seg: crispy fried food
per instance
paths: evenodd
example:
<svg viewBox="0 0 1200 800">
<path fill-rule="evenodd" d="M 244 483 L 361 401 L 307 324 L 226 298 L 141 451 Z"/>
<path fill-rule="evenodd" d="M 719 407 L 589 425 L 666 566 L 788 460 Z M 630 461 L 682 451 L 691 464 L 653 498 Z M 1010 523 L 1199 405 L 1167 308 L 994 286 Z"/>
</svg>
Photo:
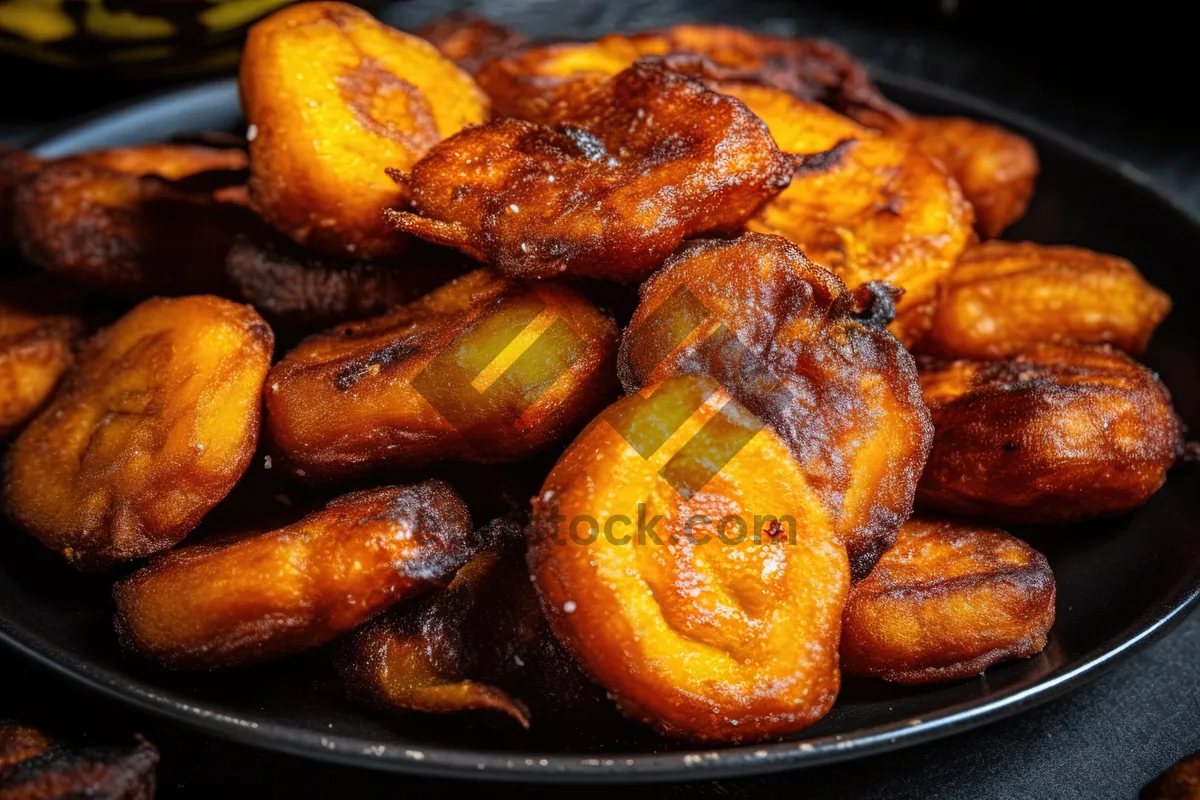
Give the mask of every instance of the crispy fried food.
<svg viewBox="0 0 1200 800">
<path fill-rule="evenodd" d="M 440 461 L 504 462 L 521 460 L 577 429 L 613 396 L 616 325 L 575 288 L 547 282 L 524 282 L 480 269 L 458 278 L 421 299 L 384 316 L 345 325 L 305 340 L 271 370 L 266 396 L 268 431 L 297 474 L 318 479 L 338 479 L 388 468 L 412 468 Z"/>
<path fill-rule="evenodd" d="M 161 665 L 176 669 L 210 669 L 232 667 L 291 654 L 323 644 L 397 602 L 445 582 L 470 558 L 473 546 L 470 513 L 448 484 L 434 480 L 406 486 L 394 486 L 346 494 L 288 527 L 227 542 L 203 543 L 171 551 L 115 585 L 116 625 L 123 645 Z"/>
<path fill-rule="evenodd" d="M 884 129 L 888 137 L 909 142 L 926 155 L 939 161 L 954 177 L 974 209 L 976 227 L 984 238 L 994 238 L 1023 215 L 1032 196 L 1039 169 L 1038 155 L 1028 140 L 1001 127 L 963 118 L 912 117 L 889 123 Z"/>
<path fill-rule="evenodd" d="M 73 347 L 83 328 L 82 319 L 70 314 L 47 313 L 5 300 L 0 300 L 0 440 L 6 439 L 17 430 L 43 405 L 73 361 Z"/>
<path fill-rule="evenodd" d="M 9 513 L 21 526 L 82 570 L 98 569 L 167 549 L 185 536 L 232 488 L 248 466 L 258 440 L 262 384 L 269 367 L 273 343 L 272 331 L 252 308 L 211 296 L 146 300 L 88 342 L 79 354 L 78 365 L 46 408 L 19 435 L 8 454 L 6 484 Z"/>
<path fill-rule="evenodd" d="M 0 252 L 12 249 L 16 244 L 13 225 L 14 197 L 16 187 L 21 180 L 37 171 L 42 165 L 41 160 L 24 151 L 0 145 Z"/>
<path fill-rule="evenodd" d="M 741 100 L 766 123 L 781 149 L 789 153 L 813 153 L 838 147 L 836 161 L 826 169 L 807 170 L 795 176 L 790 186 L 772 200 L 747 224 L 750 230 L 782 235 L 797 244 L 809 258 L 834 271 L 850 287 L 881 279 L 903 289 L 892 330 L 905 345 L 914 343 L 928 329 L 940 286 L 973 238 L 971 211 L 954 181 L 935 163 L 904 143 L 881 137 L 815 102 L 799 100 L 777 89 L 746 84 L 723 83 L 717 88 Z"/>
<path fill-rule="evenodd" d="M 445 57 L 455 62 L 464 69 L 473 73 L 487 60 L 503 55 L 527 43 L 529 39 L 519 32 L 488 19 L 463 11 L 458 11 L 435 19 L 416 30 L 416 34 L 433 44 Z"/>
<path fill-rule="evenodd" d="M 1200 753 L 1182 759 L 1144 788 L 1139 796 L 1140 800 L 1200 800 Z"/>
<path fill-rule="evenodd" d="M 80 156 L 83 160 L 124 174 L 141 176 L 154 175 L 169 181 L 177 181 L 207 172 L 236 173 L 246 170 L 249 162 L 246 150 L 236 147 L 215 147 L 185 144 L 146 144 L 138 146 L 91 152 Z"/>
<path fill-rule="evenodd" d="M 0 721 L 0 779 L 5 778 L 5 771 L 22 761 L 40 755 L 50 748 L 52 744 L 51 739 L 37 729 L 11 721 Z"/>
<path fill-rule="evenodd" d="M 659 266 L 684 238 L 708 232 L 733 232 L 788 183 L 801 160 L 781 154 L 760 121 L 739 101 L 709 91 L 700 82 L 672 71 L 661 59 L 636 63 L 570 106 L 555 120 L 556 130 L 508 118 L 465 131 L 436 146 L 414 169 L 408 180 L 417 214 L 394 211 L 389 216 L 400 230 L 458 249 L 512 276 L 547 277 L 562 273 L 638 282 Z"/>
<path fill-rule="evenodd" d="M 306 2 L 283 9 L 251 28 L 241 61 L 240 86 L 243 110 L 250 125 L 251 195 L 253 206 L 270 225 L 307 247 L 327 253 L 369 258 L 395 253 L 405 244 L 383 225 L 382 210 L 404 202 L 404 192 L 384 173 L 387 167 L 408 170 L 433 144 L 465 127 L 488 119 L 487 99 L 471 78 L 424 40 L 383 25 L 363 10 L 338 2 Z"/>
<path fill-rule="evenodd" d="M 903 684 L 922 684 L 957 680 L 974 676 L 1003 661 L 1030 657 L 1044 649 L 1055 615 L 1055 580 L 1046 558 L 1024 543 L 1001 530 L 948 521 L 917 518 L 904 523 L 894 546 L 885 554 L 869 577 L 852 587 L 846 608 L 841 644 L 841 664 L 846 675 L 875 677 Z"/>
<path fill-rule="evenodd" d="M 1163 483 L 1166 473 L 1182 453 L 1181 427 L 1167 391 L 1155 374 L 1118 352 L 1106 348 L 1045 345 L 1006 361 L 980 362 L 963 360 L 921 367 L 922 392 L 935 426 L 934 446 L 918 486 L 917 505 L 1018 523 L 1044 524 L 1067 522 L 1123 513 L 1142 505 Z"/>
<path fill-rule="evenodd" d="M 796 247 L 780 237 L 749 233 L 736 240 L 696 241 L 685 246 L 641 287 L 641 300 L 621 344 L 620 375 L 629 393 L 683 372 L 711 375 L 751 411 L 774 427 L 798 462 L 809 493 L 824 502 L 848 548 L 855 578 L 863 578 L 893 541 L 898 527 L 911 513 L 916 485 L 932 440 L 932 427 L 921 397 L 914 361 L 895 338 L 882 329 L 888 318 L 872 319 L 865 286 L 858 299 L 832 274 L 807 260 Z"/>
<path fill-rule="evenodd" d="M 110 294 L 133 296 L 221 291 L 224 286 L 224 261 L 240 216 L 236 207 L 214 201 L 210 194 L 183 191 L 159 177 L 135 175 L 117 171 L 97 162 L 100 156 L 86 156 L 52 163 L 21 183 L 16 190 L 14 224 L 18 243 L 24 257 L 53 276 Z"/>
<path fill-rule="evenodd" d="M 1145 281 L 1134 265 L 1124 259 L 1074 247 L 990 241 L 966 251 L 945 283 L 928 336 L 919 344 L 919 350 L 946 358 L 999 359 L 1014 356 L 1041 343 L 1078 344 L 1107 344 L 1136 355 L 1145 350 L 1155 329 L 1172 308 L 1168 296 Z"/>
<path fill-rule="evenodd" d="M 611 34 L 589 43 L 560 43 L 530 47 L 486 61 L 476 72 L 477 80 L 491 98 L 497 114 L 547 123 L 560 105 L 630 66 L 641 57 L 686 54 L 705 56 L 730 78 L 769 85 L 806 100 L 825 103 L 844 112 L 888 120 L 904 114 L 880 95 L 861 64 L 834 44 L 814 39 L 797 39 L 756 34 L 740 28 L 718 25 L 682 24 L 659 31 L 627 35 Z"/>
<path fill-rule="evenodd" d="M 628 716 L 648 723 L 669 736 L 702 741 L 750 741 L 792 733 L 821 718 L 831 707 L 839 686 L 837 643 L 850 574 L 845 549 L 838 540 L 835 518 L 805 479 L 784 441 L 707 377 L 678 376 L 616 402 L 581 433 L 556 464 L 536 498 L 529 534 L 529 566 L 554 632 Z"/>
<path fill-rule="evenodd" d="M 324 328 L 344 321 L 374 316 L 415 300 L 464 271 L 447 259 L 428 254 L 408 253 L 404 261 L 367 261 L 324 256 L 302 248 L 281 235 L 262 231 L 238 237 L 227 255 L 226 270 L 239 298 L 252 304 L 274 325 L 312 329 Z"/>
<path fill-rule="evenodd" d="M 77 798 L 93 798 L 97 800 L 151 800 L 155 797 L 159 756 L 157 749 L 139 735 L 133 747 L 91 747 L 75 750 L 55 745 L 6 769 L 0 767 L 0 796 L 7 800 L 73 800 Z"/>
<path fill-rule="evenodd" d="M 395 608 L 350 635 L 336 656 L 339 672 L 351 695 L 385 709 L 443 713 L 488 709 L 508 716 L 524 727 L 529 727 L 530 715 L 526 704 L 504 688 L 518 682 L 524 667 L 534 663 L 545 624 L 536 593 L 532 588 L 522 551 L 508 547 L 481 553 L 461 568 L 445 591 L 434 593 Z M 519 544 L 522 530 L 508 522 L 509 535 Z"/>
</svg>

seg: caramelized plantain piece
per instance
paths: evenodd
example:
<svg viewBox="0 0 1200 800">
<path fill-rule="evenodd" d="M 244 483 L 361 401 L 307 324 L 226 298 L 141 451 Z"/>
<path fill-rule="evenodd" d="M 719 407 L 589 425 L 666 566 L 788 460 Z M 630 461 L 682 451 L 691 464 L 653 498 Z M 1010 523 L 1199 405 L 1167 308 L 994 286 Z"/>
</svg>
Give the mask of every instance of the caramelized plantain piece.
<svg viewBox="0 0 1200 800">
<path fill-rule="evenodd" d="M 773 87 L 807 100 L 826 103 L 846 113 L 856 113 L 887 121 L 904 115 L 884 98 L 868 78 L 865 68 L 839 47 L 817 39 L 797 39 L 758 34 L 728 25 L 684 24 L 657 31 L 627 35 L 611 34 L 589 43 L 561 43 L 523 48 L 514 53 L 500 55 L 483 64 L 476 72 L 478 82 L 491 98 L 497 114 L 547 123 L 562 103 L 628 67 L 641 57 L 686 54 L 705 56 L 728 77 Z"/>
<path fill-rule="evenodd" d="M 548 282 L 524 282 L 480 269 L 458 278 L 421 299 L 384 316 L 345 325 L 305 340 L 271 370 L 266 395 L 268 431 L 299 477 L 340 479 L 389 467 L 412 468 L 440 461 L 517 462 L 569 434 L 602 407 L 614 393 L 616 326 L 576 289 Z"/>
<path fill-rule="evenodd" d="M 99 569 L 166 549 L 182 539 L 232 488 L 249 465 L 259 434 L 262 384 L 270 364 L 273 333 L 252 308 L 209 296 L 146 300 L 88 342 L 79 354 L 78 365 L 46 408 L 18 436 L 8 454 L 6 484 L 9 513 L 21 526 L 82 570 Z"/>
<path fill-rule="evenodd" d="M 919 350 L 946 358 L 999 359 L 1014 356 L 1041 343 L 1078 344 L 1107 344 L 1136 355 L 1145 350 L 1155 329 L 1171 309 L 1170 298 L 1146 282 L 1130 261 L 1073 247 L 990 241 L 966 251 L 944 285 L 928 336 L 919 345 Z"/>
<path fill-rule="evenodd" d="M 12 249 L 16 244 L 13 224 L 14 206 L 14 196 L 16 187 L 21 180 L 34 173 L 43 166 L 41 160 L 24 151 L 0 145 L 0 252 Z"/>
<path fill-rule="evenodd" d="M 933 519 L 913 519 L 903 524 L 894 546 L 884 555 L 870 576 L 852 587 L 846 608 L 841 643 L 841 666 L 846 675 L 875 677 L 898 683 L 921 684 L 970 678 L 1003 661 L 1029 657 L 1043 651 L 1055 616 L 1055 580 L 1046 558 L 1024 543 L 1001 530 Z"/>
<path fill-rule="evenodd" d="M 825 169 L 803 171 L 795 176 L 790 186 L 765 206 L 747 225 L 750 230 L 782 235 L 797 244 L 809 258 L 830 269 L 852 288 L 870 281 L 885 280 L 905 291 L 897 303 L 897 316 L 891 331 L 908 346 L 927 331 L 940 286 L 973 238 L 971 210 L 952 178 L 938 165 L 904 143 L 881 137 L 819 104 L 798 99 L 779 90 L 748 84 L 724 83 L 718 89 L 740 99 L 766 123 L 780 148 L 789 153 L 812 153 L 838 147 L 836 161 Z"/>
<path fill-rule="evenodd" d="M 159 753 L 151 743 L 138 736 L 134 747 L 89 747 L 76 750 L 54 745 L 7 768 L 0 765 L 0 796 L 7 800 L 74 800 L 79 797 L 94 800 L 153 800 L 156 790 Z"/>
<path fill-rule="evenodd" d="M 117 629 L 125 648 L 172 669 L 211 669 L 232 667 L 292 654 L 328 642 L 340 632 L 354 628 L 396 602 L 446 582 L 471 555 L 473 546 L 470 514 L 464 503 L 446 483 L 432 479 L 418 484 L 378 488 L 347 494 L 291 525 L 267 533 L 185 547 L 166 553 L 114 586 Z"/>
<path fill-rule="evenodd" d="M 749 233 L 734 241 L 712 240 L 688 243 L 641 287 L 641 301 L 621 342 L 620 376 L 629 393 L 679 373 L 698 373 L 713 377 L 750 410 L 773 427 L 798 462 L 809 493 L 820 499 L 838 522 L 838 530 L 848 548 L 855 578 L 864 577 L 892 542 L 899 526 L 911 513 L 915 489 L 932 439 L 932 427 L 921 399 L 914 361 L 895 338 L 882 329 L 888 318 L 870 319 L 877 308 L 866 310 L 834 275 L 807 260 L 796 247 L 780 237 Z"/>
<path fill-rule="evenodd" d="M 186 144 L 146 144 L 137 146 L 86 153 L 79 157 L 88 163 L 97 165 L 129 175 L 146 176 L 153 175 L 169 181 L 180 181 L 206 172 L 223 173 L 239 173 L 247 169 L 249 161 L 246 151 L 238 147 L 216 147 Z"/>
<path fill-rule="evenodd" d="M 280 235 L 263 231 L 238 237 L 229 251 L 226 264 L 227 274 L 240 299 L 250 303 L 274 325 L 293 328 L 320 329 L 348 320 L 365 318 L 385 312 L 423 296 L 463 271 L 459 266 L 433 253 L 409 253 L 403 262 L 358 260 L 324 256 L 304 249 Z"/>
<path fill-rule="evenodd" d="M 984 238 L 996 237 L 1024 214 L 1032 195 L 1040 166 L 1036 152 L 1027 139 L 1000 127 L 963 118 L 914 117 L 892 122 L 883 127 L 887 137 L 909 142 L 926 155 L 939 161 L 956 180 L 974 209 L 976 227 Z"/>
<path fill-rule="evenodd" d="M 37 729 L 11 721 L 0 721 L 0 780 L 4 779 L 7 771 L 18 763 L 46 752 L 52 745 L 51 739 Z"/>
<path fill-rule="evenodd" d="M 1182 759 L 1145 787 L 1139 795 L 1140 800 L 1200 800 L 1200 752 Z"/>
<path fill-rule="evenodd" d="M 132 296 L 220 291 L 224 289 L 224 261 L 240 216 L 237 207 L 215 201 L 210 194 L 184 191 L 158 177 L 127 174 L 97 163 L 98 156 L 84 156 L 50 164 L 20 184 L 16 190 L 14 222 L 17 240 L 23 256 L 55 277 L 110 294 Z"/>
<path fill-rule="evenodd" d="M 404 193 L 384 174 L 387 166 L 407 171 L 433 144 L 465 127 L 488 119 L 488 101 L 472 79 L 423 39 L 387 27 L 362 10 L 339 2 L 306 2 L 279 11 L 251 28 L 241 61 L 240 86 L 243 111 L 249 123 L 251 178 L 249 186 L 253 206 L 268 223 L 303 245 L 328 254 L 372 258 L 398 252 L 404 243 L 383 225 L 382 210 L 404 202 Z"/>
<path fill-rule="evenodd" d="M 524 727 L 529 727 L 530 715 L 526 704 L 501 687 L 518 683 L 523 668 L 536 660 L 545 623 L 521 553 L 510 546 L 482 552 L 459 570 L 447 589 L 399 606 L 350 634 L 335 657 L 339 672 L 352 697 L 387 709 L 439 713 L 486 709 L 505 714 Z M 508 522 L 508 536 L 520 543 L 521 529 Z"/>
<path fill-rule="evenodd" d="M 715 742 L 750 741 L 792 733 L 821 718 L 831 707 L 839 686 L 837 646 L 850 573 L 834 516 L 807 482 L 782 439 L 706 376 L 675 376 L 616 402 L 581 433 L 552 469 L 535 501 L 529 535 L 529 566 L 554 632 L 597 682 L 607 689 L 624 713 L 676 738 Z"/>
<path fill-rule="evenodd" d="M 1163 483 L 1167 471 L 1182 454 L 1181 425 L 1171 405 L 1169 394 L 1155 374 L 1122 354 L 1103 347 L 1041 346 L 1007 361 L 977 362 L 964 360 L 921 367 L 922 392 L 935 426 L 934 445 L 918 487 L 917 505 L 1019 523 L 1042 524 L 1061 523 L 1123 513 L 1141 506 Z"/>
<path fill-rule="evenodd" d="M 83 330 L 82 319 L 70 314 L 47 313 L 5 300 L 0 300 L 0 440 L 6 439 L 23 425 L 47 400 L 73 361 L 73 346 Z"/>
<path fill-rule="evenodd" d="M 455 62 L 464 69 L 473 73 L 487 60 L 503 55 L 525 44 L 529 41 L 522 33 L 485 18 L 462 10 L 432 20 L 415 31 L 417 35 L 430 42 L 447 58 Z"/>
<path fill-rule="evenodd" d="M 781 154 L 760 121 L 739 101 L 709 91 L 699 82 L 671 70 L 661 59 L 641 61 L 602 84 L 555 118 L 556 130 L 508 118 L 465 131 L 436 146 L 414 169 L 408 180 L 416 213 L 394 211 L 389 214 L 398 229 L 458 249 L 512 276 L 545 277 L 565 273 L 636 283 L 655 270 L 684 238 L 708 232 L 733 232 L 788 183 L 801 159 Z"/>
</svg>

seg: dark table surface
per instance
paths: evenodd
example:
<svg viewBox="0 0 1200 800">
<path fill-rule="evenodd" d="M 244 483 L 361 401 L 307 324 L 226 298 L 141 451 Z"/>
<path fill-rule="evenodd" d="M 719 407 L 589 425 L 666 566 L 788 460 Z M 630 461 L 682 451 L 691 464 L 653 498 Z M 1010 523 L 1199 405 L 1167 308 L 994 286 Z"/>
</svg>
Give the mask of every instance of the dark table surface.
<svg viewBox="0 0 1200 800">
<path fill-rule="evenodd" d="M 573 2 L 494 0 L 467 4 L 417 0 L 388 7 L 382 17 L 408 27 L 455 6 L 468 5 L 538 35 L 560 30 L 576 35 L 648 27 L 684 16 L 717 21 L 738 22 L 774 32 L 826 36 L 845 45 L 873 66 L 941 83 L 1013 108 L 1070 134 L 1150 176 L 1163 189 L 1197 213 L 1200 206 L 1200 122 L 1172 98 L 1177 62 L 1147 59 L 1145 41 L 1129 48 L 1120 45 L 1121 31 L 1108 30 L 1115 41 L 1072 39 L 1074 46 L 1052 35 L 1022 36 L 1020 21 L 994 25 L 935 17 L 920 3 L 882 10 L 871 3 L 831 6 L 750 0 L 734 3 L 688 0 L 604 4 L 603 11 L 575 11 Z M 615 789 L 626 796 L 869 798 L 1134 798 L 1143 785 L 1179 758 L 1200 749 L 1200 613 L 1102 679 L 1062 699 L 1018 717 L 949 739 L 851 763 L 753 779 Z M 0 716 L 21 719 L 81 744 L 128 740 L 133 731 L 142 732 L 162 749 L 161 797 L 210 797 L 215 793 L 257 788 L 294 796 L 365 797 L 398 793 L 494 794 L 496 786 L 360 773 L 210 740 L 92 695 L 44 669 L 7 654 L 0 654 L 7 678 L 0 686 Z M 45 84 L 21 82 L 0 124 L 0 141 L 24 142 L 78 114 L 146 90 L 146 86 L 110 84 L 74 78 L 47 92 Z M 570 787 L 575 796 L 611 795 L 614 787 Z M 560 794 L 562 787 L 521 787 L 525 796 Z M 1135 48 L 1142 72 L 1131 72 L 1128 63 Z M 15 64 L 0 59 L 0 69 L 11 75 Z"/>
</svg>

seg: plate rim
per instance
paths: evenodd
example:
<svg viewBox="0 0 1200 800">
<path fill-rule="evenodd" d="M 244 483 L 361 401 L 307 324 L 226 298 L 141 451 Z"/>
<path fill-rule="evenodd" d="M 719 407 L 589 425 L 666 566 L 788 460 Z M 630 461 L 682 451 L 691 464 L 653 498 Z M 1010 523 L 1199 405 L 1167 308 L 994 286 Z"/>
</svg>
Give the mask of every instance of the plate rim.
<svg viewBox="0 0 1200 800">
<path fill-rule="evenodd" d="M 433 777 L 514 782 L 633 782 L 711 780 L 818 766 L 892 751 L 977 728 L 1052 701 L 1096 679 L 1178 626 L 1200 603 L 1200 563 L 1193 568 L 1174 596 L 1138 616 L 1128 627 L 1134 635 L 1115 637 L 1090 650 L 1065 672 L 946 707 L 922 717 L 798 742 L 775 742 L 698 750 L 570 755 L 559 753 L 501 753 L 468 747 L 389 745 L 355 737 L 299 729 L 267 720 L 241 719 L 189 702 L 187 697 L 173 690 L 158 690 L 143 680 L 74 660 L 65 648 L 27 640 L 0 617 L 0 644 L 83 686 L 116 701 L 195 730 L 244 745 L 346 766 Z M 871 70 L 882 87 L 921 95 L 954 106 L 973 117 L 993 120 L 1046 141 L 1136 189 L 1153 202 L 1166 206 L 1200 233 L 1200 216 L 1138 169 L 1048 125 L 996 103 L 928 81 L 883 70 Z M 73 118 L 44 132 L 27 145 L 34 151 L 64 153 L 72 136 L 115 117 L 125 118 L 154 111 L 160 117 L 163 102 L 183 108 L 236 90 L 236 77 L 224 77 L 170 88 Z"/>
</svg>

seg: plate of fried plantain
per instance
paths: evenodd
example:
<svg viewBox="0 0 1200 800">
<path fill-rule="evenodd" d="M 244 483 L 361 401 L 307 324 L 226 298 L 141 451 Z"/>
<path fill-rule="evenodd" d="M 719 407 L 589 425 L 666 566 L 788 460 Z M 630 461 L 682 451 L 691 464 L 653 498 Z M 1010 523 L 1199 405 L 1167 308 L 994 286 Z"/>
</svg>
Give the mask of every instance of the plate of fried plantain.
<svg viewBox="0 0 1200 800">
<path fill-rule="evenodd" d="M 957 733 L 1051 700 L 1101 674 L 1180 621 L 1200 598 L 1200 474 L 1187 426 L 1200 418 L 1200 332 L 1191 315 L 1200 224 L 1136 173 L 1032 121 L 932 85 L 868 72 L 836 44 L 685 20 L 650 31 L 529 38 L 494 21 L 456 15 L 403 33 L 342 2 L 304 2 L 277 12 L 250 29 L 239 77 L 180 89 L 73 123 L 26 152 L 0 151 L 0 421 L 5 519 L 0 530 L 0 642 L 102 693 L 205 732 L 265 748 L 371 769 L 493 779 L 621 781 L 729 776 L 845 760 Z"/>
</svg>

